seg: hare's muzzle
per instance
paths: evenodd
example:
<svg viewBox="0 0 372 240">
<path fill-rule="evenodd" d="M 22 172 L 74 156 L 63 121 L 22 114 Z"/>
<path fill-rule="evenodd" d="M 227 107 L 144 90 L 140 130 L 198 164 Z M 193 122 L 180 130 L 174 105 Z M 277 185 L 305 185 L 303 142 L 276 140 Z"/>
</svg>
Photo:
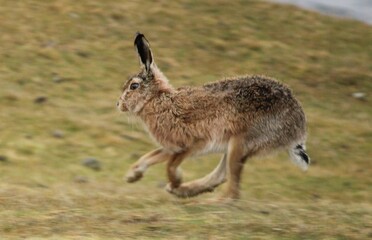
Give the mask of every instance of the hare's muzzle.
<svg viewBox="0 0 372 240">
<path fill-rule="evenodd" d="M 116 106 L 117 104 L 117 108 L 121 111 L 124 112 L 128 111 L 128 109 L 125 105 L 123 101 L 120 99 L 121 100 L 117 101 Z"/>
</svg>

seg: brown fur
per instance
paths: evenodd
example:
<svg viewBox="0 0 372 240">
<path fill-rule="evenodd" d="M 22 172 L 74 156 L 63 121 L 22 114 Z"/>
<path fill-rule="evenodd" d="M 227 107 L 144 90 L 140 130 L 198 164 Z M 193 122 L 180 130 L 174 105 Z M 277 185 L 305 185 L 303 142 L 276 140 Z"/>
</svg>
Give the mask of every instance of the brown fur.
<svg viewBox="0 0 372 240">
<path fill-rule="evenodd" d="M 162 147 L 139 160 L 128 173 L 128 181 L 132 182 L 138 180 L 149 165 L 163 161 L 167 161 L 167 171 L 169 182 L 168 191 L 180 197 L 194 196 L 200 193 L 210 191 L 223 182 L 228 168 L 229 185 L 225 197 L 234 199 L 239 197 L 239 184 L 243 164 L 247 158 L 263 151 L 270 151 L 280 148 L 292 149 L 299 144 L 303 147 L 306 135 L 305 126 L 305 117 L 300 105 L 293 95 L 289 88 L 275 80 L 262 76 L 245 76 L 228 79 L 198 87 L 186 87 L 175 89 L 169 85 L 168 81 L 155 64 L 151 63 L 149 68 L 143 67 L 142 71 L 128 80 L 124 87 L 118 106 L 123 111 L 130 111 L 141 119 L 152 136 Z M 181 184 L 181 179 L 177 168 L 187 156 L 210 152 L 225 152 L 226 154 L 214 172 L 202 179 L 187 183 Z M 145 38 L 141 39 L 138 35 L 136 40 L 144 42 L 142 52 L 151 51 Z M 139 88 L 133 90 L 129 89 L 132 83 L 139 83 Z"/>
</svg>

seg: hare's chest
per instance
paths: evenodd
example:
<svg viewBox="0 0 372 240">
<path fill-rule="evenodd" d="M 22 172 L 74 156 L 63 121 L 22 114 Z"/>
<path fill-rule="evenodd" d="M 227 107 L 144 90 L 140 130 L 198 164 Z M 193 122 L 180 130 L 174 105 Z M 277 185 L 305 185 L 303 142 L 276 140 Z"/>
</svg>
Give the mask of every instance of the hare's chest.
<svg viewBox="0 0 372 240">
<path fill-rule="evenodd" d="M 152 139 L 158 144 L 167 149 L 173 152 L 179 152 L 186 148 L 190 146 L 192 141 L 188 135 L 183 133 L 177 127 L 173 127 L 170 125 L 166 124 L 166 121 L 161 124 L 147 125 L 145 128 L 149 134 Z"/>
</svg>

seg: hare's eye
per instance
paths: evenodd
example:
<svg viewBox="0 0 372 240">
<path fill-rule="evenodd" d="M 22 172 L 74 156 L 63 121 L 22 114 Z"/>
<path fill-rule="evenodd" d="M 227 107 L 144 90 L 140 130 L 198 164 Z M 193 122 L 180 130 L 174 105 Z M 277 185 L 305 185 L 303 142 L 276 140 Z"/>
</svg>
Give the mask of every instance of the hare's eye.
<svg viewBox="0 0 372 240">
<path fill-rule="evenodd" d="M 139 83 L 132 83 L 130 86 L 130 90 L 134 90 L 136 89 L 141 85 Z"/>
</svg>

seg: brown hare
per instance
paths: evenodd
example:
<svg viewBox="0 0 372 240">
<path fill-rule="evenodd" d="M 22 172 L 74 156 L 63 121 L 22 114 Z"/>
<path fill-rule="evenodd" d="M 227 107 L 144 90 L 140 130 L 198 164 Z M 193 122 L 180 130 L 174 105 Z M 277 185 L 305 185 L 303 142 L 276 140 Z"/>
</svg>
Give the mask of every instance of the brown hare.
<svg viewBox="0 0 372 240">
<path fill-rule="evenodd" d="M 239 184 L 244 163 L 249 158 L 262 152 L 268 152 L 278 149 L 287 149 L 293 162 L 305 171 L 311 161 L 305 150 L 306 130 L 305 115 L 299 103 L 294 97 L 290 89 L 277 81 L 263 76 L 244 76 L 227 79 L 197 87 L 186 87 L 175 89 L 169 84 L 168 80 L 155 64 L 149 44 L 143 34 L 137 33 L 134 43 L 137 50 L 142 68 L 140 72 L 129 78 L 123 88 L 123 92 L 117 104 L 119 109 L 124 112 L 128 111 L 141 119 L 151 136 L 159 143 L 161 147 L 144 155 L 131 167 L 126 176 L 127 182 L 134 182 L 140 179 L 148 167 L 156 163 L 167 162 L 167 174 L 169 182 L 166 188 L 171 193 L 179 197 L 191 197 L 205 192 L 209 192 L 227 180 L 228 184 L 226 191 L 222 199 L 239 199 Z M 188 182 L 182 183 L 178 168 L 184 159 L 193 155 L 205 154 L 212 152 L 222 152 L 223 156 L 217 167 L 209 174 L 203 178 Z"/>
</svg>

